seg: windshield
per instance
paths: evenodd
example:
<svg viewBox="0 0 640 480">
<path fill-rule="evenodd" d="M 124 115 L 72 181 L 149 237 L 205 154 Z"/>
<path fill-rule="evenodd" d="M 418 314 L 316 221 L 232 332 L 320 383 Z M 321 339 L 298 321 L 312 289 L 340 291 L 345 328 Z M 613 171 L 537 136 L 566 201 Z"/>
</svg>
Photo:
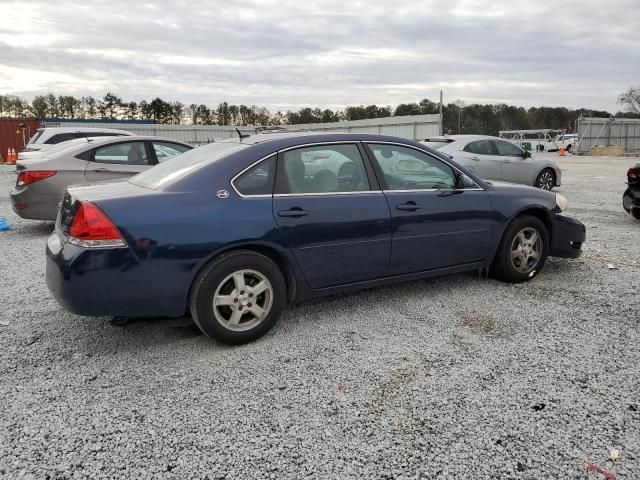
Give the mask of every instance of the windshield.
<svg viewBox="0 0 640 480">
<path fill-rule="evenodd" d="M 143 187 L 153 189 L 159 189 L 172 184 L 183 178 L 201 167 L 209 164 L 247 147 L 245 144 L 218 142 L 197 148 L 176 156 L 152 168 L 130 178 L 128 182 Z"/>
</svg>

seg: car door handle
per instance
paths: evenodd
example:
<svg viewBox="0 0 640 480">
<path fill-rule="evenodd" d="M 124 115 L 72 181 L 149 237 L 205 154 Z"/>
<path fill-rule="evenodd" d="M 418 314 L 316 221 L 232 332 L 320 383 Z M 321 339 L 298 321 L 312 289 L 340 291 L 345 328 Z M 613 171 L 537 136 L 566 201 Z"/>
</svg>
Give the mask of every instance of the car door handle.
<svg viewBox="0 0 640 480">
<path fill-rule="evenodd" d="M 504 163 L 511 163 L 511 161 L 507 159 L 503 160 Z"/>
<path fill-rule="evenodd" d="M 295 218 L 302 217 L 308 215 L 309 212 L 305 210 L 298 208 L 293 208 L 289 210 L 278 211 L 278 216 L 283 217 L 290 217 Z"/>
<path fill-rule="evenodd" d="M 480 158 L 478 157 L 471 157 L 471 160 L 476 161 L 480 161 Z"/>
<path fill-rule="evenodd" d="M 103 173 L 106 172 L 110 172 L 112 171 L 106 168 L 98 168 L 91 171 Z"/>
<path fill-rule="evenodd" d="M 400 204 L 396 205 L 396 209 L 398 210 L 405 211 L 415 211 L 421 208 L 414 202 L 410 201 L 411 202 L 407 202 L 404 204 Z"/>
</svg>

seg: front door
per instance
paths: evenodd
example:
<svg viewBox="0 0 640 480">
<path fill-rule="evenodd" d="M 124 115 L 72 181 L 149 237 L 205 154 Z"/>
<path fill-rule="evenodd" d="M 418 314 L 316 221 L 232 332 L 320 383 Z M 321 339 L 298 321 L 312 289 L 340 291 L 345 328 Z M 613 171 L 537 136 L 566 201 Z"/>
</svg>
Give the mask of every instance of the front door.
<svg viewBox="0 0 640 480">
<path fill-rule="evenodd" d="M 90 182 L 116 180 L 128 178 L 149 168 L 152 164 L 149 153 L 144 141 L 133 141 L 131 142 L 122 142 L 108 145 L 96 148 L 92 153 L 89 161 L 85 170 L 85 179 Z"/>
<path fill-rule="evenodd" d="M 464 166 L 468 168 L 474 173 L 480 177 L 487 180 L 501 180 L 502 172 L 502 162 L 495 149 L 491 141 L 487 139 L 483 139 L 470 142 L 463 149 L 463 155 L 461 156 L 464 160 Z"/>
<path fill-rule="evenodd" d="M 531 184 L 536 172 L 536 168 L 528 154 L 518 146 L 510 142 L 502 140 L 493 141 L 497 152 L 502 162 L 502 180 L 506 182 Z"/>
<path fill-rule="evenodd" d="M 324 144 L 291 149 L 278 154 L 277 178 L 273 204 L 273 214 L 281 233 L 311 288 L 316 289 L 373 279 L 384 275 L 388 266 L 391 248 L 391 223 L 389 209 L 384 194 L 379 189 L 372 172 L 365 167 L 362 156 L 362 146 L 355 142 L 340 144 Z"/>
<path fill-rule="evenodd" d="M 367 145 L 385 183 L 383 187 L 390 207 L 392 219 L 392 253 L 388 274 L 393 275 L 458 266 L 484 261 L 489 253 L 490 238 L 492 231 L 492 210 L 488 194 L 468 178 L 443 161 L 419 150 L 404 146 L 371 143 Z"/>
</svg>

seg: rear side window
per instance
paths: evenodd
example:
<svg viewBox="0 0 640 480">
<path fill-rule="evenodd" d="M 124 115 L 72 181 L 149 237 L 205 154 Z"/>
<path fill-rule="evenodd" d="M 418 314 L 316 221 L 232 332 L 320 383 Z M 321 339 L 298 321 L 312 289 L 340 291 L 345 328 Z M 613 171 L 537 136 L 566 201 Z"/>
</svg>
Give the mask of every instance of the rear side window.
<svg viewBox="0 0 640 480">
<path fill-rule="evenodd" d="M 158 163 L 162 163 L 167 160 L 175 156 L 185 152 L 191 149 L 190 147 L 183 145 L 173 143 L 169 142 L 156 142 L 152 142 Z"/>
<path fill-rule="evenodd" d="M 467 152 L 482 155 L 494 155 L 496 154 L 492 145 L 492 142 L 488 140 L 480 140 L 478 141 L 471 142 L 465 146 L 463 150 Z"/>
<path fill-rule="evenodd" d="M 356 144 L 345 144 L 343 145 L 325 145 L 302 148 L 281 153 L 279 157 L 278 174 L 278 193 L 288 194 L 335 193 L 344 193 L 370 190 L 368 180 L 361 155 Z"/>
<path fill-rule="evenodd" d="M 54 135 L 48 139 L 43 143 L 47 144 L 56 144 L 77 138 L 76 133 L 60 133 L 62 134 L 58 134 Z"/>
<path fill-rule="evenodd" d="M 274 155 L 269 158 L 252 167 L 233 181 L 233 185 L 240 194 L 244 196 L 265 195 L 271 195 L 273 192 L 273 188 L 275 177 L 276 156 Z"/>
<path fill-rule="evenodd" d="M 519 147 L 512 143 L 505 141 L 494 141 L 494 144 L 497 150 L 498 155 L 503 156 L 515 157 L 519 157 L 523 155 L 523 151 Z"/>
<path fill-rule="evenodd" d="M 33 144 L 37 143 L 37 139 L 42 135 L 43 131 L 44 130 L 40 129 L 36 131 L 36 132 L 31 138 L 28 143 L 29 144 Z"/>
<path fill-rule="evenodd" d="M 135 165 L 148 165 L 147 155 L 145 146 L 143 142 L 129 142 L 101 147 L 96 149 L 93 158 L 96 163 Z"/>
</svg>

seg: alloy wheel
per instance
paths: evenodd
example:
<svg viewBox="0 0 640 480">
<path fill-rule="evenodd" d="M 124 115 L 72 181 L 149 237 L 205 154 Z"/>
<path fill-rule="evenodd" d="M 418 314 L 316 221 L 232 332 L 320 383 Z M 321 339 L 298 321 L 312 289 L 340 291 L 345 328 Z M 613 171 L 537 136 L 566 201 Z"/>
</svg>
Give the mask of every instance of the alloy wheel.
<svg viewBox="0 0 640 480">
<path fill-rule="evenodd" d="M 526 227 L 519 231 L 514 238 L 511 247 L 511 263 L 515 270 L 521 273 L 530 273 L 535 269 L 539 261 L 542 251 L 543 242 L 540 234 L 534 227 Z"/>
<path fill-rule="evenodd" d="M 223 326 L 232 331 L 240 332 L 250 330 L 264 321 L 271 309 L 274 297 L 272 285 L 266 277 L 258 271 L 245 269 L 237 271 L 229 275 L 218 285 L 213 298 L 213 309 L 216 320 Z"/>
<path fill-rule="evenodd" d="M 538 188 L 549 191 L 553 188 L 554 184 L 554 180 L 553 175 L 550 171 L 545 171 L 540 174 L 538 181 Z"/>
</svg>

